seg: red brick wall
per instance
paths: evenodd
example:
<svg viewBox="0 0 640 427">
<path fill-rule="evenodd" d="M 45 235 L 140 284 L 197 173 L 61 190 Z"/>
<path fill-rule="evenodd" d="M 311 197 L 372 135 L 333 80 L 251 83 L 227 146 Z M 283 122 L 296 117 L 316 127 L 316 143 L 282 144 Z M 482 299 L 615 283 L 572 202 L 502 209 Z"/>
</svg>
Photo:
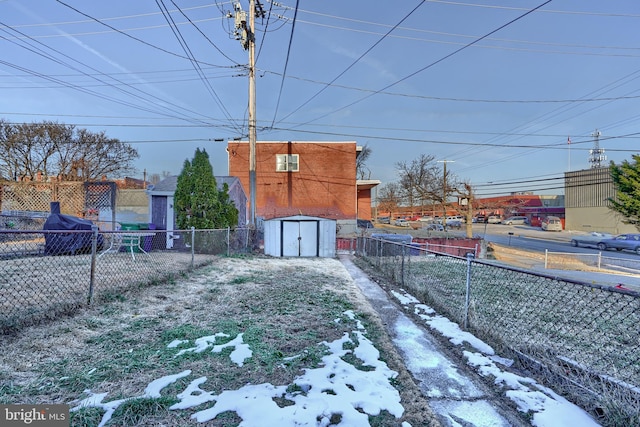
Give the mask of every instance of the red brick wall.
<svg viewBox="0 0 640 427">
<path fill-rule="evenodd" d="M 295 215 L 306 215 L 337 219 L 356 219 L 356 142 L 257 142 L 256 147 L 256 215 L 267 219 Z M 234 142 L 228 143 L 229 175 L 239 177 L 248 194 L 250 190 L 249 179 L 249 142 Z M 276 172 L 276 154 L 299 154 L 299 172 Z"/>
<path fill-rule="evenodd" d="M 371 197 L 371 189 L 364 190 L 357 190 L 357 207 L 358 205 L 357 217 L 360 219 L 372 220 Z"/>
</svg>

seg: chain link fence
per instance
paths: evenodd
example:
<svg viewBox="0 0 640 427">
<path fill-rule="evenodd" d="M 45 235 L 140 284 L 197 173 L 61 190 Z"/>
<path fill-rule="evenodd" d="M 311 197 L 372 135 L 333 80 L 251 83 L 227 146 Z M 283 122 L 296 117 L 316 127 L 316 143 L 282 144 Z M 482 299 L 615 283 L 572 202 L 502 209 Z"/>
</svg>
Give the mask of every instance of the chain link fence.
<svg viewBox="0 0 640 427">
<path fill-rule="evenodd" d="M 502 354 L 512 358 L 543 382 L 590 412 L 605 426 L 623 426 L 640 425 L 640 293 L 578 282 L 495 265 L 468 257 L 432 252 L 421 247 L 367 238 L 358 238 L 356 254 L 408 291 L 422 302 L 431 306 L 491 345 Z"/>
<path fill-rule="evenodd" d="M 169 280 L 195 268 L 211 263 L 216 256 L 244 253 L 252 250 L 257 237 L 255 231 L 247 229 L 195 230 L 152 230 L 100 231 L 96 229 L 90 231 L 0 230 L 0 333 L 12 333 L 23 327 L 48 319 L 71 313 L 88 304 L 116 298 L 123 290 Z M 168 242 L 173 244 L 167 250 Z"/>
</svg>

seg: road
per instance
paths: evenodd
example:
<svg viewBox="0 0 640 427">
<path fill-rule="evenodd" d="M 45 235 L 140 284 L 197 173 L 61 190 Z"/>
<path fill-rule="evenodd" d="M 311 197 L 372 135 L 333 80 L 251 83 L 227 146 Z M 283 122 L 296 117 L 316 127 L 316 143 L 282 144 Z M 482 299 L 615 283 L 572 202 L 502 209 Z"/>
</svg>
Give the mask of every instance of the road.
<svg viewBox="0 0 640 427">
<path fill-rule="evenodd" d="M 595 247 L 573 247 L 570 243 L 574 236 L 587 233 L 583 232 L 561 231 L 563 232 L 549 232 L 543 231 L 536 227 L 522 226 L 512 226 L 497 224 L 488 224 L 485 231 L 485 224 L 473 224 L 474 235 L 482 236 L 489 242 L 521 249 L 543 252 L 546 250 L 553 252 L 558 252 L 588 254 L 597 254 L 601 252 L 603 256 L 640 262 L 640 258 L 636 253 L 623 251 L 619 252 L 615 251 L 600 251 Z"/>
<path fill-rule="evenodd" d="M 473 229 L 475 236 L 483 237 L 486 241 L 513 248 L 544 253 L 545 251 L 578 254 L 590 254 L 594 255 L 601 254 L 601 265 L 604 272 L 563 270 L 551 270 L 543 269 L 542 272 L 567 278 L 610 286 L 622 284 L 627 288 L 636 291 L 640 291 L 640 256 L 632 252 L 600 251 L 594 247 L 573 247 L 570 242 L 573 237 L 585 233 L 568 231 L 556 232 L 546 232 L 534 227 L 522 226 L 512 226 L 492 224 L 474 224 Z"/>
<path fill-rule="evenodd" d="M 602 257 L 606 258 L 607 269 L 614 269 L 618 272 L 637 275 L 640 287 L 640 256 L 632 252 L 600 251 L 594 247 L 573 247 L 570 243 L 573 237 L 587 234 L 586 232 L 574 231 L 550 232 L 543 231 L 538 227 L 533 227 L 522 225 L 485 224 L 473 224 L 473 235 L 484 239 L 488 242 L 523 250 L 539 252 L 543 255 L 545 251 L 554 252 L 597 255 L 601 253 Z M 379 227 L 393 233 L 401 233 L 405 230 L 413 235 L 420 234 L 420 231 L 407 228 L 386 225 Z M 464 224 L 461 230 L 451 230 L 451 234 L 464 236 L 466 232 Z M 583 280 L 576 271 L 574 275 L 577 280 Z M 615 281 L 615 277 L 606 279 L 608 281 Z"/>
</svg>

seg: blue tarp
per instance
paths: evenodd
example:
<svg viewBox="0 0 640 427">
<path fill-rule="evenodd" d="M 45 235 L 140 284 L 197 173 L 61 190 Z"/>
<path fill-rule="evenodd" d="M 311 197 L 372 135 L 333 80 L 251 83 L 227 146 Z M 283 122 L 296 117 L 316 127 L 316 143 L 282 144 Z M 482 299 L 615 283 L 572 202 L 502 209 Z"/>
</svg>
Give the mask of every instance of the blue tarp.
<svg viewBox="0 0 640 427">
<path fill-rule="evenodd" d="M 43 226 L 43 230 L 56 231 L 87 231 L 83 233 L 45 233 L 45 254 L 52 255 L 87 253 L 91 252 L 92 244 L 92 235 L 91 231 L 94 226 L 92 222 L 84 219 L 68 215 L 52 213 L 49 216 Z M 97 247 L 101 248 L 103 244 L 103 236 L 98 234 Z"/>
</svg>

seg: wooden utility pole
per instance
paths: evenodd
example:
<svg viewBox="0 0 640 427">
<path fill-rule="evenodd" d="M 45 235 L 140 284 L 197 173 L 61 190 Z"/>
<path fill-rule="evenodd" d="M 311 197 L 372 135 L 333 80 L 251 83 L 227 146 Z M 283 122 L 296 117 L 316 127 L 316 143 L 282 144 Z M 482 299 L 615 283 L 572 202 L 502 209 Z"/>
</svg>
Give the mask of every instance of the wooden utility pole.
<svg viewBox="0 0 640 427">
<path fill-rule="evenodd" d="M 249 78 L 248 111 L 249 163 L 250 209 L 249 226 L 256 229 L 256 141 L 257 137 L 256 122 L 256 97 L 255 74 L 255 0 L 249 0 L 249 27 L 247 30 L 247 37 L 249 56 L 248 70 Z"/>
<path fill-rule="evenodd" d="M 447 219 L 447 199 L 448 195 L 447 176 L 447 162 L 455 162 L 448 160 L 444 160 L 440 161 L 436 161 L 439 163 L 443 163 L 443 194 L 442 203 L 443 213 L 442 224 L 445 231 L 447 230 L 446 217 Z"/>
</svg>

